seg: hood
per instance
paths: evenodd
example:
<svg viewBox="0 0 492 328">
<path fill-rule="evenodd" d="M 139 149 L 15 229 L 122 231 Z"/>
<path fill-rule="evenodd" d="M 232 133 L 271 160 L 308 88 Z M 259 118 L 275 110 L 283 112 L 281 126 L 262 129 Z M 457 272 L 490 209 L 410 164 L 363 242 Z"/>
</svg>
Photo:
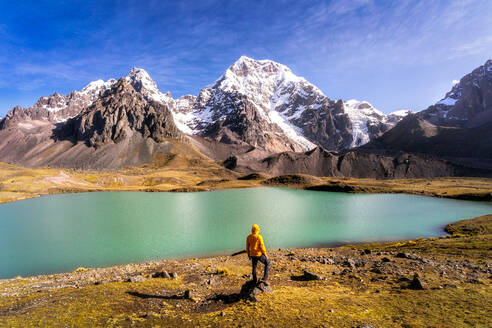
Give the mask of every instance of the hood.
<svg viewBox="0 0 492 328">
<path fill-rule="evenodd" d="M 260 231 L 260 229 L 258 225 L 256 224 L 253 225 L 251 230 L 253 234 L 259 233 Z"/>
</svg>

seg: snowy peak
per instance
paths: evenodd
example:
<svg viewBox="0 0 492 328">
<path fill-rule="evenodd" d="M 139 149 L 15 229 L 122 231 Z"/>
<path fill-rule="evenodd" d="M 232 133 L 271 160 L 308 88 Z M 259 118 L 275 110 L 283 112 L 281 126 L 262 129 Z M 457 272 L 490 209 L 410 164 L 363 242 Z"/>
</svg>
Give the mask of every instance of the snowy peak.
<svg viewBox="0 0 492 328">
<path fill-rule="evenodd" d="M 152 80 L 149 74 L 143 69 L 134 67 L 125 78 L 135 89 L 136 91 L 141 93 L 148 101 L 155 101 L 168 104 L 168 103 L 172 102 L 172 97 L 168 94 L 164 94 L 160 92 L 158 88 L 156 83 Z"/>
<path fill-rule="evenodd" d="M 253 93 L 272 94 L 275 88 L 282 85 L 286 86 L 292 83 L 308 83 L 304 78 L 297 76 L 286 66 L 270 60 L 257 60 L 244 56 L 242 56 L 232 65 L 225 72 L 214 84 L 211 88 L 219 88 L 227 92 L 238 92 L 245 95 L 250 95 Z M 313 86 L 317 92 L 322 93 L 320 90 Z"/>
<path fill-rule="evenodd" d="M 91 101 L 93 101 L 97 99 L 101 91 L 104 91 L 109 89 L 117 82 L 115 79 L 111 78 L 106 81 L 106 82 L 100 79 L 92 82 L 90 83 L 86 86 L 80 91 L 80 95 L 87 95 L 89 96 Z"/>
</svg>

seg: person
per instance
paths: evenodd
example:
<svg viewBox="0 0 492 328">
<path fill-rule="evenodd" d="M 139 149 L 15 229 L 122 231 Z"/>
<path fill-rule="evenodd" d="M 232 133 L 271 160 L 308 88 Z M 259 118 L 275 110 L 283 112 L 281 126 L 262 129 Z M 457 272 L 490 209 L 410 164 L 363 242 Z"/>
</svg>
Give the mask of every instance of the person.
<svg viewBox="0 0 492 328">
<path fill-rule="evenodd" d="M 246 242 L 246 251 L 250 260 L 252 261 L 252 278 L 256 284 L 257 280 L 256 270 L 258 262 L 264 263 L 264 273 L 262 281 L 269 285 L 268 278 L 270 262 L 267 257 L 267 253 L 262 236 L 259 234 L 260 230 L 259 226 L 257 224 L 253 224 L 251 231 L 252 233 L 247 237 Z"/>
</svg>

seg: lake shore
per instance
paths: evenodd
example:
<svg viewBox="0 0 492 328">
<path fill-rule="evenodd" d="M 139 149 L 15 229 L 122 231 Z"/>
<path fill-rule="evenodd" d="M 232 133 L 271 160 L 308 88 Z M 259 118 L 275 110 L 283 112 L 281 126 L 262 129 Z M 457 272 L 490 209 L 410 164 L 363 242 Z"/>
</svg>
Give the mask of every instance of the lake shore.
<svg viewBox="0 0 492 328">
<path fill-rule="evenodd" d="M 249 188 L 269 186 L 278 186 L 302 189 L 338 192 L 365 193 L 403 193 L 436 197 L 441 197 L 482 201 L 492 201 L 492 179 L 482 178 L 463 178 L 399 179 L 385 180 L 327 177 L 317 177 L 306 175 L 287 175 L 272 177 L 261 174 L 254 174 L 244 175 L 213 165 L 206 167 L 170 167 L 147 166 L 127 168 L 117 171 L 90 171 L 48 168 L 44 169 L 31 169 L 8 164 L 0 163 L 0 204 L 15 201 L 52 194 L 86 192 L 123 191 L 164 192 L 188 192 L 209 191 L 236 188 Z"/>
<path fill-rule="evenodd" d="M 395 242 L 340 246 L 335 248 L 270 250 L 269 255 L 272 262 L 271 283 L 272 293 L 258 294 L 256 302 L 240 299 L 241 285 L 249 279 L 250 263 L 245 255 L 156 261 L 98 269 L 80 268 L 70 273 L 66 273 L 0 280 L 0 325 L 12 327 L 115 326 L 124 327 L 173 326 L 191 327 L 222 326 L 230 327 L 260 325 L 320 327 L 318 326 L 347 327 L 369 326 L 380 327 L 486 327 L 491 325 L 490 310 L 487 305 L 492 296 L 492 215 L 457 222 L 446 226 L 449 236 Z M 321 280 L 305 280 L 304 270 L 317 275 Z M 419 283 L 415 283 L 415 273 Z"/>
</svg>

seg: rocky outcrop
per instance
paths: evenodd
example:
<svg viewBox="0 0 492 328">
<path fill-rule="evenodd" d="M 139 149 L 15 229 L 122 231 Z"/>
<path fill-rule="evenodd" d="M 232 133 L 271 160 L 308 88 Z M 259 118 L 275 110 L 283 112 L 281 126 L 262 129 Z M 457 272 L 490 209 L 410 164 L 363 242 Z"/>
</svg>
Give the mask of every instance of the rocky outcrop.
<svg viewBox="0 0 492 328">
<path fill-rule="evenodd" d="M 157 102 L 147 102 L 123 77 L 109 90 L 107 90 L 101 98 L 77 116 L 69 120 L 56 131 L 56 136 L 61 139 L 69 139 L 76 143 L 82 141 L 91 146 L 98 146 L 111 142 L 116 143 L 136 133 L 141 134 L 143 138 L 150 138 L 157 142 L 161 141 L 165 138 L 179 138 L 183 136 L 175 125 L 172 116 L 167 106 Z"/>
<path fill-rule="evenodd" d="M 30 118 L 22 120 L 11 126 L 6 126 L 0 130 L 0 161 L 32 167 L 47 166 L 83 169 L 116 169 L 127 166 L 136 166 L 146 163 L 153 163 L 155 155 L 168 153 L 179 143 L 183 149 L 187 149 L 185 137 L 177 128 L 167 105 L 147 99 L 124 79 L 120 79 L 114 86 L 103 93 L 88 107 L 74 117 L 56 124 L 46 120 L 34 120 Z"/>
<path fill-rule="evenodd" d="M 420 118 L 427 120 L 433 124 L 443 126 L 476 127 L 492 120 L 492 60 L 488 60 L 485 64 L 477 68 L 470 73 L 464 76 L 441 100 L 427 109 L 419 113 Z"/>
<path fill-rule="evenodd" d="M 66 95 L 55 93 L 47 97 L 42 97 L 32 106 L 28 108 L 24 108 L 17 106 L 8 112 L 5 118 L 0 125 L 0 130 L 6 128 L 15 126 L 17 123 L 28 120 L 43 121 L 54 123 L 62 122 L 80 113 L 85 108 L 93 103 L 100 96 L 101 92 L 109 89 L 117 80 L 111 79 L 106 82 L 99 80 L 90 83 L 80 91 L 73 91 Z"/>
</svg>

